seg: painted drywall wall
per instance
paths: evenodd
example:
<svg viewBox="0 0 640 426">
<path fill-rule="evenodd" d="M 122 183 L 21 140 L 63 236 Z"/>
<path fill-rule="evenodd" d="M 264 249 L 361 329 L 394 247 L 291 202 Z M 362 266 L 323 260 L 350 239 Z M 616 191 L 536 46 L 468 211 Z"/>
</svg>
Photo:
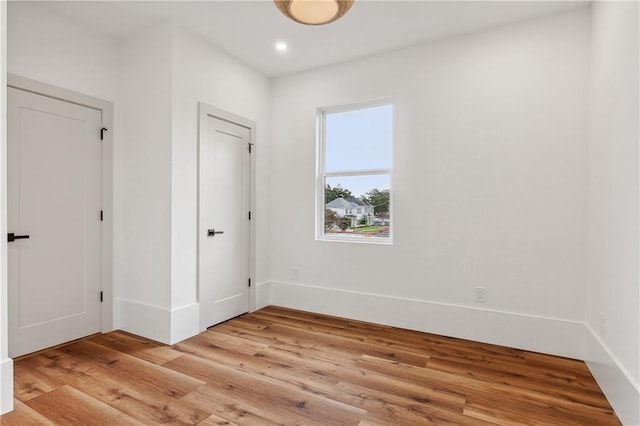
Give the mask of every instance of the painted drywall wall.
<svg viewBox="0 0 640 426">
<path fill-rule="evenodd" d="M 625 424 L 633 425 L 640 424 L 640 348 L 639 223 L 639 178 L 638 171 L 639 115 L 639 10 L 637 2 L 594 2 L 592 6 L 591 117 L 591 134 L 589 147 L 588 260 L 586 319 L 588 330 L 585 358 L 619 416 Z"/>
<path fill-rule="evenodd" d="M 267 131 L 269 80 L 263 76 L 195 36 L 179 28 L 173 28 L 171 33 L 172 71 L 171 98 L 172 112 L 172 140 L 171 189 L 172 193 L 171 216 L 171 293 L 172 329 L 171 342 L 176 342 L 197 333 L 199 329 L 197 298 L 197 232 L 198 102 L 204 102 L 256 122 L 260 131 Z M 268 178 L 263 167 L 261 172 L 258 209 L 265 211 L 264 202 L 268 188 L 262 187 Z M 259 276 L 266 277 L 264 256 L 261 257 Z M 267 137 L 260 137 L 258 141 L 266 147 Z M 257 243 L 265 246 L 265 238 L 259 236 Z"/>
<path fill-rule="evenodd" d="M 170 341 L 171 279 L 171 131 L 172 127 L 171 104 L 171 47 L 172 27 L 168 24 L 154 28 L 126 41 L 121 48 L 118 73 L 118 96 L 116 108 L 116 143 L 114 151 L 114 183 L 115 235 L 114 278 L 118 299 L 116 316 L 122 329 L 165 342 Z"/>
<path fill-rule="evenodd" d="M 255 159 L 257 176 L 254 191 L 257 197 L 254 215 L 256 233 L 256 274 L 254 282 L 261 282 L 268 279 L 267 237 L 268 233 L 267 203 L 269 198 L 269 176 L 267 167 L 270 81 L 265 77 L 200 39 L 176 27 L 173 38 L 173 152 L 172 190 L 173 194 L 172 213 L 172 306 L 179 307 L 192 303 L 196 300 L 197 199 L 198 101 L 203 102 L 256 122 L 257 128 Z"/>
<path fill-rule="evenodd" d="M 494 331 L 491 311 L 513 314 L 512 333 L 536 330 L 536 320 L 549 320 L 546 328 L 528 336 L 527 348 L 579 357 L 585 299 L 586 237 L 586 168 L 588 116 L 589 10 L 585 9 L 464 36 L 275 80 L 272 87 L 271 214 L 271 302 L 347 316 L 383 318 L 388 322 L 429 331 L 443 330 L 432 305 L 450 306 L 457 336 L 522 347 L 521 343 Z M 390 246 L 314 241 L 314 197 L 316 156 L 316 108 L 357 102 L 391 96 L 395 111 L 394 184 L 394 244 Z M 373 299 L 380 297 L 423 303 L 419 309 L 392 303 L 396 310 L 387 312 Z M 487 303 L 474 303 L 475 286 L 487 287 Z M 351 293 L 361 294 L 360 304 L 340 303 Z M 299 281 L 293 281 L 290 270 L 299 268 Z M 303 290 L 315 287 L 325 290 L 324 294 Z M 286 296 L 295 290 L 297 298 Z"/>
<path fill-rule="evenodd" d="M 8 356 L 7 275 L 6 241 L 2 240 L 0 247 L 0 293 L 0 414 L 13 410 L 13 362 Z M 0 130 L 0 178 L 0 235 L 4 235 L 7 231 L 6 178 L 6 84 L 7 12 L 7 3 L 3 1 L 0 5 Z"/>
<path fill-rule="evenodd" d="M 8 7 L 8 72 L 88 95 L 111 101 L 115 101 L 117 80 L 118 47 L 116 42 L 96 33 L 92 29 L 61 16 L 57 15 L 44 7 L 30 4 L 26 2 L 9 2 Z"/>
<path fill-rule="evenodd" d="M 197 192 L 198 102 L 205 102 L 257 122 L 259 131 L 267 131 L 269 80 L 251 69 L 187 32 L 168 24 L 139 35 L 123 45 L 120 70 L 121 136 L 123 141 L 120 160 L 123 165 L 114 172 L 123 180 L 115 183 L 125 195 L 120 204 L 124 210 L 120 215 L 122 234 L 115 239 L 122 266 L 118 283 L 120 328 L 168 343 L 175 343 L 199 332 L 199 312 L 196 275 L 197 257 Z M 257 209 L 263 211 L 268 191 L 266 167 L 257 171 L 261 174 Z M 266 277 L 265 256 L 260 256 L 259 276 Z M 266 230 L 257 237 L 257 244 L 266 248 Z M 258 137 L 258 144 L 267 143 L 267 137 Z"/>
</svg>

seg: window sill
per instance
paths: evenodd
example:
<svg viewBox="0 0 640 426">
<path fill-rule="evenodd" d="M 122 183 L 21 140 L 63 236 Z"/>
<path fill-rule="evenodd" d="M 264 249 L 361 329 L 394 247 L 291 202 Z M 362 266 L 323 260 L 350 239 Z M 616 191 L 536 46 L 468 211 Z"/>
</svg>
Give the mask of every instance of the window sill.
<svg viewBox="0 0 640 426">
<path fill-rule="evenodd" d="M 346 235 L 332 236 L 323 235 L 319 236 L 316 236 L 316 241 L 328 242 L 351 243 L 359 244 L 380 245 L 393 245 L 393 239 L 390 237 L 377 237 L 373 236 L 369 237 L 351 236 Z"/>
</svg>

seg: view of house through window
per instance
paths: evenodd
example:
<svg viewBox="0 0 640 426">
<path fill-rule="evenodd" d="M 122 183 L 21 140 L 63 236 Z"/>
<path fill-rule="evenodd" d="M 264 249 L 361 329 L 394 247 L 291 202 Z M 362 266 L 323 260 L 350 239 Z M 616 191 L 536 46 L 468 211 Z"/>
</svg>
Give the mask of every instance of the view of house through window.
<svg viewBox="0 0 640 426">
<path fill-rule="evenodd" d="M 319 235 L 325 239 L 333 239 L 386 242 L 390 241 L 392 225 L 391 208 L 391 187 L 393 136 L 393 106 L 388 103 L 365 104 L 348 108 L 321 110 L 321 150 L 318 201 L 323 211 L 319 221 Z"/>
</svg>

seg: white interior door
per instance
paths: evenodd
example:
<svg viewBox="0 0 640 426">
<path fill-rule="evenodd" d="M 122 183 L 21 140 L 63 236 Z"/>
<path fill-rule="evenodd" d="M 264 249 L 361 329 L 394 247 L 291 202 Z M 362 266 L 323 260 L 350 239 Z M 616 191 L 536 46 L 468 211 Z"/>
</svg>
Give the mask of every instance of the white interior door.
<svg viewBox="0 0 640 426">
<path fill-rule="evenodd" d="M 9 355 L 15 357 L 98 332 L 101 326 L 100 297 L 100 265 L 101 146 L 100 141 L 101 111 L 12 88 L 8 88 L 8 105 L 8 229 L 17 239 L 8 243 L 9 339 Z"/>
<path fill-rule="evenodd" d="M 199 211 L 199 257 L 198 261 L 199 277 L 200 324 L 201 330 L 249 311 L 249 249 L 250 157 L 249 146 L 251 134 L 248 128 L 207 115 L 205 126 L 200 142 Z"/>
</svg>

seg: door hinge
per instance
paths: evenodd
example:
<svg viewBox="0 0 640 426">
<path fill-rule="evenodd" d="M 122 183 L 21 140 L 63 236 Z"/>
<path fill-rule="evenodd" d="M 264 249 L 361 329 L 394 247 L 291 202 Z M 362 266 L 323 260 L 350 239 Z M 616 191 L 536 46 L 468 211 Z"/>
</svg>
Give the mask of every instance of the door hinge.
<svg viewBox="0 0 640 426">
<path fill-rule="evenodd" d="M 100 302 L 103 302 L 103 291 L 101 291 L 100 294 Z"/>
<path fill-rule="evenodd" d="M 249 277 L 248 282 L 248 286 L 251 287 L 251 280 Z"/>
<path fill-rule="evenodd" d="M 100 221 L 103 221 L 104 219 L 103 210 L 101 210 L 100 213 Z"/>
<path fill-rule="evenodd" d="M 104 140 L 104 132 L 108 131 L 108 129 L 104 127 L 100 129 L 100 139 L 103 140 Z"/>
<path fill-rule="evenodd" d="M 251 220 L 251 211 L 249 211 L 248 214 L 248 220 Z"/>
<path fill-rule="evenodd" d="M 248 143 L 248 150 L 251 155 L 252 152 L 252 148 L 254 144 L 252 143 Z"/>
</svg>

